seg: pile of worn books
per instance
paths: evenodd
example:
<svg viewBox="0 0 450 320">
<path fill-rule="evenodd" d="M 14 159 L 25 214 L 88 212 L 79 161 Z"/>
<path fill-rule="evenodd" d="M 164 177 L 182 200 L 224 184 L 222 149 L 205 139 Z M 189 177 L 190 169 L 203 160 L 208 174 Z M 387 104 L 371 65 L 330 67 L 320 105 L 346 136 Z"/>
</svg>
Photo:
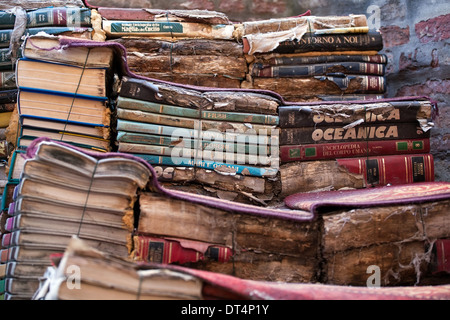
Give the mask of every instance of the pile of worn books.
<svg viewBox="0 0 450 320">
<path fill-rule="evenodd" d="M 3 299 L 79 299 L 102 296 L 111 299 L 232 297 L 248 297 L 244 292 L 216 291 L 204 284 L 205 277 L 235 276 L 244 285 L 263 286 L 263 282 L 308 283 L 347 286 L 365 286 L 372 271 L 375 286 L 442 284 L 450 268 L 443 262 L 448 256 L 450 183 L 434 181 L 434 166 L 430 148 L 430 135 L 437 106 L 426 97 L 383 98 L 385 57 L 380 54 L 381 33 L 368 30 L 365 16 L 315 17 L 310 15 L 266 21 L 232 23 L 221 13 L 202 11 L 106 8 L 79 8 L 78 18 L 84 12 L 90 19 L 82 39 L 76 32 L 65 36 L 48 34 L 26 35 L 20 40 L 20 55 L 14 73 L 19 92 L 11 96 L 17 119 L 8 123 L 8 130 L 15 133 L 8 141 L 15 150 L 8 155 L 7 182 L 2 196 L 0 293 Z M 83 268 L 82 290 L 68 288 L 60 281 L 67 276 L 67 259 L 75 259 Z M 161 264 L 190 267 L 191 278 L 171 268 L 160 270 Z M 63 8 L 26 10 L 31 14 L 55 12 Z M 177 285 L 182 277 L 187 287 Z M 112 268 L 99 272 L 106 263 Z M 304 93 L 292 88 L 308 88 Z M 72 236 L 84 242 L 70 241 Z"/>
</svg>

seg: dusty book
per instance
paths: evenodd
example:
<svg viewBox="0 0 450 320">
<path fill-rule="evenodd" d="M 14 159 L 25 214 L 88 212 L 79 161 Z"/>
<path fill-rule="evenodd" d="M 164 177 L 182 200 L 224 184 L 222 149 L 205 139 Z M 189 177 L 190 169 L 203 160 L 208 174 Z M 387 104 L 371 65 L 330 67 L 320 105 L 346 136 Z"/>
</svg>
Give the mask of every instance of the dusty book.
<svg viewBox="0 0 450 320">
<path fill-rule="evenodd" d="M 316 225 L 300 224 L 279 219 L 259 218 L 257 222 L 244 214 L 232 214 L 220 210 L 197 205 L 183 201 L 165 198 L 153 193 L 145 193 L 140 196 L 140 215 L 138 223 L 137 232 L 167 238 L 181 238 L 181 245 L 189 245 L 198 250 L 205 250 L 212 245 L 228 247 L 235 254 L 228 260 L 234 263 L 234 271 L 244 277 L 254 279 L 267 279 L 260 269 L 274 265 L 279 265 L 277 279 L 284 279 L 288 273 L 298 281 L 307 281 L 313 277 L 312 273 L 315 263 L 316 248 L 310 245 L 315 243 Z M 208 263 L 199 265 L 212 270 L 217 270 L 221 269 L 225 272 L 231 272 L 231 265 L 222 261 L 222 266 Z M 167 206 L 171 207 L 170 212 L 174 212 L 174 216 L 167 215 L 163 216 L 161 208 L 164 207 L 167 214 Z M 199 232 L 187 234 L 188 225 L 196 228 Z M 286 255 L 286 265 L 279 266 L 281 255 Z M 293 244 L 302 242 L 311 244 L 307 246 Z M 244 227 L 235 229 L 231 226 L 235 224 Z M 257 255 L 251 253 L 256 250 L 262 252 Z M 220 231 L 213 225 L 220 224 Z M 299 240 L 292 242 L 293 237 Z M 266 226 L 271 229 L 265 231 Z M 215 229 L 215 232 L 211 232 L 211 228 Z M 303 269 L 303 274 L 299 271 Z"/>
<path fill-rule="evenodd" d="M 307 101 L 319 101 L 318 97 L 325 95 L 369 94 L 383 94 L 386 90 L 386 80 L 384 76 L 366 75 L 325 75 L 321 76 L 316 76 L 292 78 L 279 78 L 281 77 L 269 78 L 255 77 L 242 83 L 243 88 L 263 90 L 272 90 L 278 93 L 287 101 L 295 102 L 300 101 L 306 101 L 303 99 L 310 99 L 315 98 L 315 100 L 306 100 Z"/>
<path fill-rule="evenodd" d="M 320 143 L 297 145 L 284 145 L 280 146 L 280 161 L 282 162 L 323 160 L 339 158 L 356 157 L 404 154 L 428 153 L 431 151 L 430 144 L 430 138 L 425 139 L 407 140 L 384 140 L 362 141 L 346 142 L 324 143 Z"/>
<path fill-rule="evenodd" d="M 396 123 L 370 124 L 372 123 L 363 123 L 359 125 L 353 126 L 332 125 L 320 127 L 308 127 L 286 128 L 280 129 L 280 145 L 294 145 L 320 143 L 355 142 L 382 140 L 394 140 L 417 139 L 424 139 L 430 137 L 430 130 L 424 131 L 421 127 L 418 121 L 414 122 Z"/>
<path fill-rule="evenodd" d="M 57 130 L 61 132 L 65 132 L 95 137 L 104 139 L 108 139 L 110 136 L 110 129 L 108 125 L 85 122 L 73 121 L 44 117 L 28 115 L 20 115 L 20 121 L 22 126 L 46 129 L 51 130 Z"/>
<path fill-rule="evenodd" d="M 310 52 L 325 52 L 348 51 L 363 51 L 377 53 L 383 49 L 383 39 L 382 35 L 379 31 L 371 30 L 365 33 L 341 33 L 327 34 L 307 33 L 307 27 L 303 27 L 303 35 L 293 40 L 289 37 L 282 40 L 278 39 L 276 43 L 270 46 L 260 44 L 256 47 L 253 39 L 248 36 L 243 38 L 244 46 L 244 52 L 250 54 L 269 53 L 267 52 L 287 54 Z M 265 39 L 262 35 L 261 41 Z"/>
<path fill-rule="evenodd" d="M 242 90 L 215 90 L 212 88 L 203 88 L 199 90 L 169 83 L 141 79 L 129 77 L 123 77 L 118 94 L 120 96 L 134 99 L 197 109 L 204 110 L 227 111 L 252 113 L 270 115 L 277 115 L 277 109 L 281 102 L 278 96 L 264 92 L 265 93 Z"/>
<path fill-rule="evenodd" d="M 197 75 L 208 75 L 212 77 L 220 75 L 226 77 L 243 80 L 246 76 L 247 66 L 245 59 L 242 57 L 207 55 L 200 55 L 184 56 L 171 54 L 170 56 L 162 55 L 157 56 L 140 53 L 134 53 L 128 54 L 127 59 L 128 65 L 131 71 L 137 74 L 159 73 L 180 74 L 187 74 L 192 73 L 194 69 Z"/>
<path fill-rule="evenodd" d="M 35 35 L 26 38 L 22 47 L 22 56 L 30 59 L 39 60 L 69 64 L 93 68 L 108 68 L 111 66 L 114 54 L 112 48 L 97 46 L 99 47 L 86 47 L 80 46 L 76 47 L 66 48 L 60 43 L 66 39 L 70 39 L 70 37 L 46 35 Z"/>
<path fill-rule="evenodd" d="M 440 239 L 448 238 L 449 228 L 442 228 L 442 222 L 448 214 L 449 202 L 448 198 L 449 184 L 444 182 L 422 183 L 353 190 L 330 191 L 317 193 L 302 193 L 291 195 L 284 200 L 289 207 L 308 209 L 323 213 L 324 227 L 322 237 L 324 247 L 323 256 L 327 262 L 323 267 L 329 283 L 342 284 L 364 285 L 368 278 L 368 272 L 374 272 L 374 266 L 378 266 L 380 286 L 395 286 L 401 284 L 415 285 L 426 282 L 435 275 L 431 269 L 434 262 L 433 254 Z M 374 233 L 374 224 L 378 230 Z"/>
<path fill-rule="evenodd" d="M 207 150 L 214 152 L 224 152 L 250 154 L 263 154 L 267 155 L 272 154 L 272 147 L 278 147 L 278 145 L 270 145 L 258 144 L 256 138 L 253 142 L 252 139 L 237 141 L 230 141 L 215 139 L 200 139 L 194 136 L 193 137 L 172 135 L 168 136 L 156 134 L 137 133 L 135 132 L 119 131 L 118 130 L 116 140 L 120 146 L 121 143 L 126 143 L 155 145 L 169 147 L 180 147 L 192 149 Z"/>
<path fill-rule="evenodd" d="M 301 161 L 286 163 L 280 166 L 280 176 L 282 189 L 281 196 L 287 196 L 294 193 L 318 190 L 332 190 L 344 188 L 360 189 L 372 186 L 394 185 L 434 181 L 434 157 L 430 154 L 402 154 L 398 155 L 392 155 L 369 157 L 343 158 L 339 158 L 332 160 L 306 161 Z"/>
<path fill-rule="evenodd" d="M 250 54 L 265 52 L 270 52 L 277 48 L 282 41 L 293 40 L 300 40 L 307 35 L 322 35 L 320 34 L 332 35 L 336 33 L 341 34 L 348 34 L 359 33 L 366 34 L 369 30 L 367 23 L 367 18 L 363 15 L 338 16 L 320 17 L 312 16 L 308 13 L 295 17 L 246 22 L 237 26 L 236 37 L 244 42 L 244 52 Z"/>
<path fill-rule="evenodd" d="M 297 104 L 279 107 L 279 124 L 281 128 L 292 128 L 308 126 L 347 125 L 360 122 L 371 123 L 399 123 L 416 121 L 420 121 L 426 124 L 434 118 L 437 111 L 435 104 L 429 98 L 419 97 L 404 97 L 400 98 L 391 98 L 372 101 L 353 101 L 345 102 L 333 101 Z"/>
<path fill-rule="evenodd" d="M 251 76 L 256 77 L 272 78 L 281 77 L 283 78 L 288 77 L 303 77 L 330 74 L 355 74 L 378 75 L 385 75 L 385 65 L 365 62 L 337 62 L 331 63 L 332 62 L 324 64 L 294 65 L 264 66 L 256 64 L 251 67 Z"/>
<path fill-rule="evenodd" d="M 68 7 L 55 7 L 41 8 L 33 10 L 26 10 L 26 20 L 24 22 L 28 28 L 42 27 L 47 26 L 61 26 L 84 27 L 91 26 L 91 10 L 87 8 L 75 7 L 66 6 Z M 0 29 L 13 29 L 16 21 L 16 15 L 6 11 L 0 11 Z"/>
<path fill-rule="evenodd" d="M 159 37 L 168 39 L 175 38 L 186 38 L 221 39 L 232 40 L 233 38 L 234 27 L 232 24 L 226 25 L 214 25 L 203 23 L 189 22 L 163 21 L 129 21 L 103 20 L 102 27 L 108 37 L 136 36 Z"/>
<path fill-rule="evenodd" d="M 0 5 L 0 9 L 12 9 L 18 6 L 26 10 L 34 9 L 39 8 L 43 8 L 51 6 L 60 7 L 67 6 L 84 7 L 84 2 L 80 0 L 53 0 L 49 1 L 45 0 L 29 0 L 25 2 L 21 0 L 10 0 L 8 1 L 3 1 Z"/>
<path fill-rule="evenodd" d="M 200 159 L 222 163 L 235 164 L 244 164 L 268 166 L 274 165 L 278 166 L 279 162 L 278 157 L 272 157 L 268 154 L 262 155 L 255 147 L 253 152 L 249 150 L 249 152 L 237 152 L 224 152 L 221 150 L 211 150 L 199 148 L 195 145 L 191 148 L 178 145 L 174 146 L 165 146 L 149 144 L 122 142 L 118 142 L 118 152 L 141 154 L 145 154 L 170 157 L 173 158 L 174 163 L 176 163 L 178 158 L 195 159 Z"/>
<path fill-rule="evenodd" d="M 123 45 L 127 50 L 127 57 L 135 55 L 138 56 L 142 55 L 157 56 L 161 57 L 170 55 L 179 57 L 186 56 L 208 56 L 227 57 L 244 58 L 242 44 L 232 41 L 224 40 L 194 39 L 180 39 L 176 41 L 171 41 L 146 37 L 144 38 L 139 37 L 135 38 L 130 38 L 125 37 L 106 41 L 111 41 Z"/>
<path fill-rule="evenodd" d="M 101 97 L 96 98 L 71 95 L 55 92 L 43 92 L 33 90 L 21 89 L 18 95 L 18 111 L 21 116 L 45 117 L 65 121 L 87 123 L 100 126 L 109 126 L 111 119 L 111 110 L 107 106 L 105 98 Z"/>
<path fill-rule="evenodd" d="M 63 141 L 73 143 L 77 145 L 83 146 L 90 147 L 97 150 L 105 151 L 109 151 L 111 148 L 109 140 L 101 137 L 88 135 L 62 130 L 28 126 L 22 125 L 20 129 L 20 135 L 19 140 L 33 140 L 37 138 L 44 137 L 59 141 Z M 23 146 L 29 146 L 24 142 Z"/>
</svg>

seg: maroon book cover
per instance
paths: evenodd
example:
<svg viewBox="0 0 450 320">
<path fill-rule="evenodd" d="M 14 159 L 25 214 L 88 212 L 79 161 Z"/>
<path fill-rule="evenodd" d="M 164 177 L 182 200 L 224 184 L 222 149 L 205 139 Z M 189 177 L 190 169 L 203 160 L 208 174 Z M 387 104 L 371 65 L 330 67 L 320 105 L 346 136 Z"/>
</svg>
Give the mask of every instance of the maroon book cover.
<svg viewBox="0 0 450 320">
<path fill-rule="evenodd" d="M 409 140 L 390 140 L 368 141 L 362 141 L 335 143 L 312 144 L 298 145 L 288 145 L 280 146 L 280 160 L 283 162 L 324 160 L 330 159 L 356 157 L 372 156 L 395 155 L 405 154 L 426 153 L 430 153 L 430 138 L 425 139 Z"/>
</svg>

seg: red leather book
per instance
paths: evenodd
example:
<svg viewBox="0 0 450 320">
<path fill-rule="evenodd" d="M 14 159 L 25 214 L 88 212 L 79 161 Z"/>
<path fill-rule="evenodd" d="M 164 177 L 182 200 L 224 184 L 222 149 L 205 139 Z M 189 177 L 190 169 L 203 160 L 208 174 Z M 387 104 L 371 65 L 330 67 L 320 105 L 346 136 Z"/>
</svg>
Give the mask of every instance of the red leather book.
<svg viewBox="0 0 450 320">
<path fill-rule="evenodd" d="M 220 262 L 225 262 L 229 261 L 232 255 L 232 250 L 227 247 L 210 245 L 205 243 L 201 243 L 196 241 L 190 241 L 178 239 L 166 239 L 148 236 L 146 235 L 136 235 L 134 238 L 134 252 L 133 257 L 136 261 L 151 262 L 166 264 L 176 263 L 178 264 L 182 264 L 204 260 L 212 260 Z"/>
<path fill-rule="evenodd" d="M 430 153 L 430 138 L 424 139 L 394 140 L 359 141 L 353 142 L 332 143 L 293 145 L 288 145 L 280 146 L 280 158 L 281 162 L 303 161 L 311 161 L 354 157 L 377 156 L 426 153 Z"/>
<path fill-rule="evenodd" d="M 337 159 L 338 164 L 348 169 L 349 172 L 360 175 L 363 174 L 367 184 L 376 186 L 405 184 L 419 182 L 429 182 L 434 181 L 434 160 L 432 154 L 416 154 L 412 155 L 398 155 L 371 157 L 349 158 Z"/>
<path fill-rule="evenodd" d="M 440 273 L 450 273 L 450 239 L 437 239 L 433 247 L 433 256 L 434 258 L 431 264 L 432 268 L 432 272 L 435 274 Z"/>
</svg>

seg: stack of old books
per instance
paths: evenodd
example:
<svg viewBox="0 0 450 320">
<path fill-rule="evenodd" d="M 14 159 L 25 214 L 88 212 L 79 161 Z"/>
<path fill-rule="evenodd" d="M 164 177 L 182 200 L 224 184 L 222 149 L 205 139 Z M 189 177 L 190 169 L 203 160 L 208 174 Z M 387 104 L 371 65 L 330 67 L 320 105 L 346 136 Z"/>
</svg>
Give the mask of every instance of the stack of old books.
<svg viewBox="0 0 450 320">
<path fill-rule="evenodd" d="M 83 239 L 98 249 L 124 258 L 128 257 L 130 236 L 134 226 L 134 213 L 133 208 L 137 198 L 137 190 L 145 187 L 149 181 L 150 172 L 146 165 L 123 157 L 110 156 L 106 158 L 101 157 L 105 153 L 93 153 L 89 155 L 64 145 L 57 145 L 46 138 L 28 153 L 29 158 L 24 162 L 22 174 L 7 213 L 2 220 L 2 229 L 1 256 L 2 264 L 6 264 L 5 292 L 9 298 L 31 298 L 38 287 L 40 278 L 51 263 L 50 256 L 56 253 L 62 253 L 73 235 Z"/>
<path fill-rule="evenodd" d="M 205 10 L 168 10 L 146 9 L 106 8 L 100 7 L 98 11 L 103 20 L 103 29 L 108 40 L 122 44 L 127 50 L 128 66 L 132 72 L 146 77 L 179 83 L 209 87 L 239 88 L 247 72 L 247 65 L 241 44 L 237 43 L 234 38 L 235 26 L 223 13 Z"/>
<path fill-rule="evenodd" d="M 273 197 L 273 184 L 277 179 L 279 162 L 278 151 L 278 115 L 277 110 L 280 102 L 275 96 L 246 91 L 216 90 L 205 88 L 201 91 L 177 84 L 130 77 L 124 77 L 121 82 L 116 105 L 117 117 L 117 147 L 119 152 L 129 153 L 141 157 L 156 167 L 161 179 L 179 187 L 191 182 L 189 189 L 229 199 L 243 198 L 247 200 L 251 198 L 263 202 Z"/>
<path fill-rule="evenodd" d="M 249 88 L 273 90 L 279 93 L 288 101 L 297 101 L 339 100 L 373 98 L 381 97 L 386 90 L 385 77 L 386 56 L 379 54 L 383 47 L 382 34 L 376 30 L 369 30 L 366 15 L 332 16 L 310 16 L 309 12 L 303 15 L 295 17 L 248 22 L 243 23 L 237 33 L 244 43 L 244 51 L 249 57 L 250 64 L 247 81 L 243 82 L 242 87 Z"/>
<path fill-rule="evenodd" d="M 23 48 L 23 58 L 18 60 L 16 72 L 19 89 L 18 100 L 19 125 L 17 146 L 24 149 L 36 138 L 45 136 L 57 140 L 65 141 L 89 149 L 94 149 L 100 151 L 110 151 L 110 111 L 107 104 L 110 88 L 110 70 L 114 52 L 109 48 L 90 48 L 86 46 L 73 47 L 69 49 L 62 48 L 60 38 L 51 36 L 31 36 L 26 39 Z"/>
<path fill-rule="evenodd" d="M 428 300 L 447 300 L 450 296 L 449 284 L 420 286 L 403 286 L 391 288 L 376 288 L 313 284 L 286 283 L 249 280 L 229 275 L 177 266 L 154 264 L 136 264 L 95 249 L 89 246 L 82 240 L 73 237 L 63 256 L 53 259 L 55 266 L 48 269 L 43 284 L 34 297 L 35 300 L 171 300 L 250 300 L 399 300 L 407 299 Z M 216 309 L 212 308 L 209 312 L 199 311 L 197 305 L 183 304 L 178 308 L 172 308 L 173 314 L 208 314 L 212 318 Z M 259 314 L 268 314 L 269 305 L 260 304 L 254 309 Z M 76 282 L 72 281 L 74 266 L 78 266 L 79 276 Z M 237 307 L 228 305 L 225 312 L 232 313 Z"/>
<path fill-rule="evenodd" d="M 398 98 L 356 101 L 301 103 L 295 105 L 283 106 L 279 108 L 281 180 L 284 195 L 323 189 L 357 188 L 434 181 L 434 163 L 430 148 L 430 131 L 434 124 L 432 120 L 435 114 L 435 104 L 426 97 L 403 97 Z"/>
</svg>

